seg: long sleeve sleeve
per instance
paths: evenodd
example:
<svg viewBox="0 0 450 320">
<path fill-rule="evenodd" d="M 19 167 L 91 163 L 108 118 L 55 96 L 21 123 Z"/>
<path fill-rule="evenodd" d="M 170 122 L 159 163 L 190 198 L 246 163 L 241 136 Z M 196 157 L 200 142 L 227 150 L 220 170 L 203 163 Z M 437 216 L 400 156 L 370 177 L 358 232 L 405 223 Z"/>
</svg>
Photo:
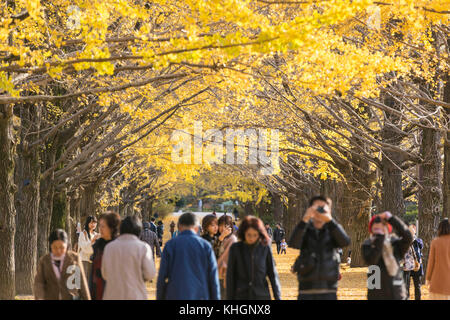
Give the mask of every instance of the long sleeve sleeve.
<svg viewBox="0 0 450 320">
<path fill-rule="evenodd" d="M 153 279 L 156 275 L 156 271 L 155 264 L 153 260 L 152 250 L 148 244 L 145 244 L 145 252 L 144 252 L 142 264 L 144 280 L 149 281 Z"/>
<path fill-rule="evenodd" d="M 434 270 L 435 262 L 435 253 L 436 255 L 435 248 L 435 244 L 432 240 L 431 244 L 430 249 L 428 260 L 428 262 L 426 276 L 426 281 L 431 281 L 432 275 Z"/>
<path fill-rule="evenodd" d="M 303 236 L 304 236 L 307 224 L 303 221 L 301 221 L 295 228 L 290 239 L 288 243 L 289 247 L 297 249 L 300 249 L 303 241 Z"/>
<path fill-rule="evenodd" d="M 157 284 L 156 299 L 159 300 L 163 300 L 167 299 L 165 294 L 167 285 L 166 280 L 168 276 L 169 266 L 169 252 L 170 248 L 168 243 L 164 249 L 161 256 L 160 266 L 157 280 Z"/>
<path fill-rule="evenodd" d="M 236 256 L 238 248 L 236 245 L 230 248 L 228 263 L 226 278 L 226 296 L 227 300 L 234 300 L 235 298 L 235 288 L 236 284 L 235 283 L 236 261 Z"/>
<path fill-rule="evenodd" d="M 334 240 L 336 247 L 341 248 L 347 247 L 350 243 L 351 242 L 350 238 L 345 231 L 342 226 L 335 221 L 336 220 L 331 220 L 328 224 L 331 235 Z"/>
<path fill-rule="evenodd" d="M 267 255 L 267 271 L 270 282 L 272 287 L 274 298 L 276 300 L 281 300 L 281 288 L 279 279 L 278 274 L 276 268 L 275 262 L 273 258 L 271 247 L 269 247 L 269 251 Z"/>
<path fill-rule="evenodd" d="M 395 250 L 397 250 L 396 254 L 401 257 L 405 257 L 404 256 L 407 252 L 413 241 L 413 237 L 407 226 L 402 220 L 395 216 L 392 216 L 388 221 L 393 227 L 400 239 L 396 242 L 394 251 Z"/>
<path fill-rule="evenodd" d="M 376 236 L 376 238 L 372 241 L 368 241 L 363 243 L 362 248 L 362 254 L 363 258 L 367 265 L 376 265 L 379 261 L 382 255 L 382 252 L 384 240 L 384 236 Z"/>
<path fill-rule="evenodd" d="M 43 260 L 45 256 L 40 259 L 40 260 L 37 267 L 37 271 L 34 282 L 34 292 L 35 300 L 43 300 L 45 297 L 45 278 L 43 268 L 44 260 Z"/>
<path fill-rule="evenodd" d="M 79 238 L 78 245 L 80 249 L 80 253 L 82 260 L 85 259 L 93 254 L 93 249 L 91 240 L 87 237 L 86 232 L 87 231 L 84 231 L 80 233 Z"/>
<path fill-rule="evenodd" d="M 224 250 L 223 251 L 222 255 L 219 257 L 217 262 L 219 269 L 222 268 L 227 268 L 228 262 L 229 252 L 231 245 L 237 241 L 235 236 L 233 235 L 227 239 L 223 241 Z"/>
<path fill-rule="evenodd" d="M 209 295 L 211 300 L 220 300 L 220 288 L 218 274 L 218 269 L 216 260 L 214 252 L 212 248 L 208 249 L 208 277 Z"/>
</svg>

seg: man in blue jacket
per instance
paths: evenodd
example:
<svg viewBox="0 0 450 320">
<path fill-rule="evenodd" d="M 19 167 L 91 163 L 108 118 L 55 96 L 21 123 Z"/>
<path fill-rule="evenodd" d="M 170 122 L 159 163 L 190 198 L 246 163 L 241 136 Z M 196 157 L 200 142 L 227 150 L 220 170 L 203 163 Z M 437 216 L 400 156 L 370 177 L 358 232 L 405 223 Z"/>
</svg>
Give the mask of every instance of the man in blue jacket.
<svg viewBox="0 0 450 320">
<path fill-rule="evenodd" d="M 199 224 L 197 217 L 191 213 L 185 213 L 178 219 L 178 228 L 179 232 L 178 236 L 167 242 L 164 248 L 161 259 L 157 283 L 157 289 L 156 296 L 157 300 L 220 300 L 220 291 L 217 264 L 214 252 L 209 242 L 196 235 Z"/>
</svg>

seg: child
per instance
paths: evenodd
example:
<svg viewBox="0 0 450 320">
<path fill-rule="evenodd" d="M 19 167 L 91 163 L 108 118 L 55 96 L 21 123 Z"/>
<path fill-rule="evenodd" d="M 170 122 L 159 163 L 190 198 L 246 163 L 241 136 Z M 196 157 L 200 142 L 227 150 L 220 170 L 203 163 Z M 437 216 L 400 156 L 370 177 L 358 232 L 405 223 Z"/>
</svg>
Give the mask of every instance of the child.
<svg viewBox="0 0 450 320">
<path fill-rule="evenodd" d="M 280 254 L 282 254 L 284 252 L 286 255 L 287 242 L 286 244 L 285 238 L 283 238 L 281 243 L 280 246 L 281 244 L 281 249 Z"/>
</svg>

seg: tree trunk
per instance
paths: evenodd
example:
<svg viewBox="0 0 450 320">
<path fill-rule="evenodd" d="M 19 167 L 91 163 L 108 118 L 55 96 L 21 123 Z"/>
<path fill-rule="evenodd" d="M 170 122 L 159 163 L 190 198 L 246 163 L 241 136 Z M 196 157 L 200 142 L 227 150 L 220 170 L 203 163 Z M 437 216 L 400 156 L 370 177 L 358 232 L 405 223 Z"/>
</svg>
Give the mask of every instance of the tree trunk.
<svg viewBox="0 0 450 320">
<path fill-rule="evenodd" d="M 80 214 L 81 200 L 78 188 L 77 190 L 73 191 L 75 192 L 70 193 L 70 215 L 72 223 L 71 225 L 72 229 L 72 236 L 71 240 L 72 246 L 76 243 L 78 242 L 76 231 L 77 223 L 79 222 L 80 223 L 82 228 L 84 227 L 84 221 L 81 221 L 81 212 Z"/>
<path fill-rule="evenodd" d="M 283 220 L 285 209 L 285 207 L 280 194 L 275 193 L 271 193 L 273 201 L 274 215 L 274 219 L 276 223 L 281 223 Z"/>
<path fill-rule="evenodd" d="M 421 187 L 419 192 L 418 211 L 419 219 L 418 236 L 422 238 L 424 242 L 424 247 L 423 251 L 424 259 L 424 269 L 426 266 L 431 240 L 435 237 L 440 218 L 442 199 L 440 179 L 440 175 L 441 163 L 439 149 L 438 149 L 440 135 L 438 131 L 432 129 L 424 128 L 422 131 L 421 156 L 425 161 L 419 166 L 419 183 Z"/>
<path fill-rule="evenodd" d="M 341 223 L 342 219 L 341 215 L 342 215 L 341 209 L 343 205 L 342 200 L 343 202 L 343 197 L 344 183 L 333 180 L 328 179 L 321 181 L 321 194 L 331 199 L 332 203 L 332 215 L 334 219 Z"/>
<path fill-rule="evenodd" d="M 82 226 L 88 216 L 95 216 L 97 212 L 97 207 L 96 196 L 98 188 L 98 184 L 96 183 L 92 183 L 92 184 L 85 186 L 83 191 L 81 195 L 80 210 L 81 217 L 80 218 Z"/>
<path fill-rule="evenodd" d="M 447 132 L 446 137 L 444 140 L 444 156 L 443 179 L 443 217 L 450 217 L 450 132 Z M 450 75 L 446 75 L 443 98 L 444 102 L 450 103 Z M 450 108 L 445 109 L 447 116 L 447 118 L 450 119 Z M 450 123 L 447 123 L 447 130 L 450 130 Z"/>
<path fill-rule="evenodd" d="M 13 105 L 0 105 L 0 209 L 0 296 L 0 300 L 11 299 L 15 299 L 15 269 L 14 250 L 15 218 L 14 195 L 16 189 L 14 182 L 14 173 L 15 165 L 14 161 L 15 149 L 15 143 L 13 133 Z"/>
<path fill-rule="evenodd" d="M 368 223 L 370 219 L 370 214 L 371 198 L 369 194 L 360 188 L 362 187 L 355 183 L 349 183 L 344 189 L 344 194 L 342 200 L 341 216 L 342 224 L 347 233 L 351 239 L 351 244 L 350 248 L 351 252 L 351 267 L 361 267 L 366 265 L 362 257 L 361 248 L 363 241 L 369 237 L 368 228 Z M 349 248 L 345 248 L 344 253 L 347 256 Z"/>
<path fill-rule="evenodd" d="M 381 178 L 382 182 L 381 208 L 377 208 L 381 211 L 388 211 L 402 219 L 406 211 L 403 195 L 402 180 L 402 173 L 401 166 L 403 162 L 403 156 L 399 152 L 388 149 L 383 149 L 382 156 Z M 381 133 L 382 139 L 384 143 L 394 145 L 401 145 L 402 141 L 402 136 L 399 135 L 392 126 L 394 126 L 401 121 L 398 115 L 392 113 L 386 112 L 385 124 Z M 385 97 L 385 104 L 394 109 L 399 109 L 391 97 Z"/>
<path fill-rule="evenodd" d="M 41 181 L 40 188 L 40 197 L 38 219 L 38 235 L 37 239 L 38 245 L 37 257 L 38 259 L 43 256 L 49 252 L 49 246 L 48 239 L 50 234 L 51 220 L 53 209 L 54 189 L 53 180 L 53 175 Z"/>
<path fill-rule="evenodd" d="M 69 242 L 68 249 L 72 250 L 72 226 L 71 209 L 70 207 L 72 202 L 71 198 L 68 194 L 66 188 L 65 193 L 65 210 L 66 208 L 65 215 L 65 230 L 67 233 Z"/>
<path fill-rule="evenodd" d="M 39 139 L 39 134 L 32 134 L 29 132 L 39 132 L 40 124 L 40 107 L 35 105 L 21 105 L 20 110 L 21 123 L 20 138 L 20 143 L 17 149 L 17 155 L 16 176 L 18 188 L 16 195 L 16 209 L 17 213 L 16 220 L 15 251 L 16 294 L 32 294 L 32 288 L 36 271 L 37 250 L 38 214 L 39 208 L 40 168 L 39 152 L 38 148 L 28 149 L 28 145 L 32 144 L 37 139 Z"/>
</svg>

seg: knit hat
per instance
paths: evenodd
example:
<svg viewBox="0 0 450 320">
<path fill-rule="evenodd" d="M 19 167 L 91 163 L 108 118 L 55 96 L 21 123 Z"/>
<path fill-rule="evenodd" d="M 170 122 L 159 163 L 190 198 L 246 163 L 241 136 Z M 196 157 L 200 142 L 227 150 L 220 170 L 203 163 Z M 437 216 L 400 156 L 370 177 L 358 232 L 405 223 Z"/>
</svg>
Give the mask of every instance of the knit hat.
<svg viewBox="0 0 450 320">
<path fill-rule="evenodd" d="M 371 219 L 368 226 L 369 232 L 370 233 L 372 233 L 372 226 L 374 222 L 374 220 L 380 215 L 376 214 L 378 215 L 374 215 Z M 392 228 L 391 224 L 390 224 L 386 222 L 386 224 L 388 228 L 389 233 L 392 233 Z"/>
</svg>

